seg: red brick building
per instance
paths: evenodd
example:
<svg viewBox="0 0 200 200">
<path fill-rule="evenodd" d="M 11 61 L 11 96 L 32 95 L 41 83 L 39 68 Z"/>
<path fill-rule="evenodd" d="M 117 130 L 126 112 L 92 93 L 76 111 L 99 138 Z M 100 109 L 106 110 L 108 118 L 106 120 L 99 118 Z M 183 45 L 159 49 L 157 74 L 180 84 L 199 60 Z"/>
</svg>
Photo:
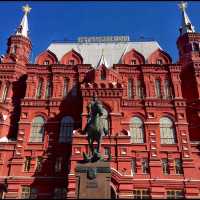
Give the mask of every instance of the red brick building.
<svg viewBox="0 0 200 200">
<path fill-rule="evenodd" d="M 28 25 L 27 14 L 30 10 L 28 6 L 24 7 L 24 14 L 22 21 L 15 34 L 10 36 L 8 40 L 6 54 L 1 57 L 0 70 L 0 188 L 2 198 L 75 198 L 75 169 L 77 161 L 82 159 L 82 153 L 88 150 L 86 135 L 82 135 L 79 130 L 85 127 L 87 116 L 87 106 L 95 93 L 101 101 L 105 107 L 104 119 L 109 128 L 109 135 L 103 137 L 101 152 L 107 162 L 110 162 L 112 175 L 111 190 L 113 198 L 200 198 L 200 170 L 199 147 L 200 135 L 200 33 L 196 32 L 185 11 L 186 4 L 181 2 L 182 24 L 177 42 L 179 57 L 178 63 L 173 63 L 170 57 L 159 45 L 156 41 L 129 41 L 127 37 L 82 38 L 77 42 L 62 42 L 50 44 L 46 51 L 38 55 L 34 63 L 29 63 L 29 56 L 32 48 L 31 40 L 28 36 Z"/>
</svg>

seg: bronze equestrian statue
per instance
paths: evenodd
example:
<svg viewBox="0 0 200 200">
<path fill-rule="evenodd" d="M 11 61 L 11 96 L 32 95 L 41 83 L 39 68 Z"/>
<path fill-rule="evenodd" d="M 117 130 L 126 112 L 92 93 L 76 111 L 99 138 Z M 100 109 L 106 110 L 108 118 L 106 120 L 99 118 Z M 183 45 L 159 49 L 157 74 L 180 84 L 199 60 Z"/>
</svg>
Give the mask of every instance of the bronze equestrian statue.
<svg viewBox="0 0 200 200">
<path fill-rule="evenodd" d="M 105 109 L 104 109 L 102 104 L 101 102 L 97 100 L 96 96 L 93 96 L 93 101 L 87 106 L 88 112 L 88 118 L 86 126 L 84 130 L 83 131 L 85 134 L 86 132 L 88 136 L 87 137 L 91 155 L 90 159 L 84 152 L 83 154 L 85 162 L 86 161 L 90 161 L 94 162 L 100 159 L 101 159 L 100 152 L 99 154 L 102 137 L 102 135 L 107 135 L 108 133 L 108 125 L 103 117 Z M 94 144 L 95 140 L 97 143 L 97 148 L 95 148 Z"/>
</svg>

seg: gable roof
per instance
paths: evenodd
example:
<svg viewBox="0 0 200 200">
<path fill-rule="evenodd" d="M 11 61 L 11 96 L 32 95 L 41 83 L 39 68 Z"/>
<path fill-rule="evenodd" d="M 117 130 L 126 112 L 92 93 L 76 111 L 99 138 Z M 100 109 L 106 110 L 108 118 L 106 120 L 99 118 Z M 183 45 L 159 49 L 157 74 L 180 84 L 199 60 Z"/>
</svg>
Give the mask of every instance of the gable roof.
<svg viewBox="0 0 200 200">
<path fill-rule="evenodd" d="M 97 67 L 101 58 L 102 54 L 102 49 L 104 52 L 104 57 L 106 60 L 109 67 L 113 67 L 113 64 L 117 64 L 120 63 L 121 58 L 126 50 L 126 53 L 132 49 L 134 49 L 140 53 L 144 56 L 145 60 L 156 50 L 158 49 L 162 49 L 158 43 L 157 41 L 143 41 L 141 42 L 118 42 L 96 43 L 72 43 L 66 42 L 60 43 L 51 43 L 48 48 L 48 49 L 56 55 L 59 61 L 61 60 L 61 59 L 65 54 L 73 49 L 81 55 L 83 59 L 83 64 L 90 64 L 95 68 Z"/>
</svg>

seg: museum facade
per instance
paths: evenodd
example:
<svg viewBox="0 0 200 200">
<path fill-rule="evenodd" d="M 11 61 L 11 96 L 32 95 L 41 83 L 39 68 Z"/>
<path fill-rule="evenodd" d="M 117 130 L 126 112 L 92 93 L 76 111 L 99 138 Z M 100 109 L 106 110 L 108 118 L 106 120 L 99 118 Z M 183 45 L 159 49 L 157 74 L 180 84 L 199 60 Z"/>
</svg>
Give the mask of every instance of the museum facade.
<svg viewBox="0 0 200 200">
<path fill-rule="evenodd" d="M 82 37 L 75 42 L 54 42 L 43 52 L 37 56 L 34 63 L 29 63 L 29 58 L 32 48 L 31 40 L 28 36 L 28 20 L 27 16 L 30 9 L 29 5 L 24 6 L 24 15 L 16 33 L 10 36 L 7 43 L 7 52 L 1 57 L 0 68 L 0 189 L 1 198 L 75 198 L 76 181 L 75 170 L 77 162 L 82 160 L 82 154 L 89 151 L 87 136 L 82 133 L 88 118 L 88 112 L 87 107 L 94 95 L 102 102 L 104 109 L 102 117 L 104 124 L 108 129 L 109 134 L 102 136 L 101 154 L 106 162 L 110 162 L 111 172 L 111 182 L 110 186 L 112 198 L 190 198 L 200 198 L 200 135 L 200 74 L 200 33 L 196 32 L 186 12 L 186 3 L 182 2 L 180 6 L 182 15 L 182 23 L 177 41 L 177 46 L 179 53 L 179 61 L 173 64 L 170 55 L 161 48 L 157 41 L 131 41 L 128 36 Z"/>
</svg>

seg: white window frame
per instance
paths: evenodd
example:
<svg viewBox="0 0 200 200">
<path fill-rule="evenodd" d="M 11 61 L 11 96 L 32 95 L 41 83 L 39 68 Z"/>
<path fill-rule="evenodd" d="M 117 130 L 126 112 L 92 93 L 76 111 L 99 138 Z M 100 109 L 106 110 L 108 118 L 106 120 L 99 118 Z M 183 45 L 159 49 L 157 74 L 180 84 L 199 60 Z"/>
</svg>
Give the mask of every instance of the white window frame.
<svg viewBox="0 0 200 200">
<path fill-rule="evenodd" d="M 143 144 L 145 141 L 144 126 L 143 120 L 139 117 L 135 116 L 136 117 L 132 117 L 130 123 L 129 128 L 130 126 L 131 142 L 132 143 L 139 144 Z"/>
</svg>

